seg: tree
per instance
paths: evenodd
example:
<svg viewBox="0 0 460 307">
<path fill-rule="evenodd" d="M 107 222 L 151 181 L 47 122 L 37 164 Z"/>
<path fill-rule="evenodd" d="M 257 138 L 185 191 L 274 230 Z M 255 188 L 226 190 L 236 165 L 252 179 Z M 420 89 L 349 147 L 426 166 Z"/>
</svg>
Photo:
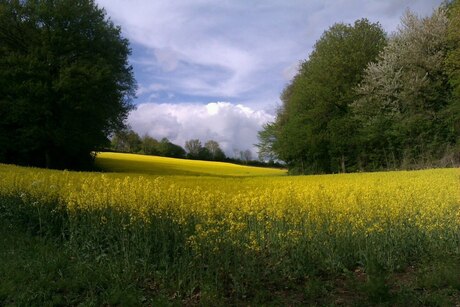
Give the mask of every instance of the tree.
<svg viewBox="0 0 460 307">
<path fill-rule="evenodd" d="M 196 159 L 209 161 L 213 160 L 211 154 L 208 149 L 209 148 L 203 147 L 201 147 L 200 150 L 198 157 L 196 157 Z"/>
<path fill-rule="evenodd" d="M 147 135 L 145 135 L 142 139 L 142 150 L 144 154 L 153 155 L 158 155 L 158 149 L 159 143 L 156 139 L 151 137 Z"/>
<path fill-rule="evenodd" d="M 258 137 L 259 143 L 254 145 L 258 148 L 258 156 L 260 161 L 273 161 L 278 158 L 274 148 L 274 145 L 276 141 L 276 127 L 274 123 L 267 123 L 263 125 L 262 130 L 258 132 Z"/>
<path fill-rule="evenodd" d="M 250 161 L 252 160 L 252 152 L 248 149 L 244 151 L 240 151 L 240 160 L 246 163 L 246 164 Z"/>
<path fill-rule="evenodd" d="M 224 153 L 220 147 L 219 143 L 213 140 L 209 140 L 205 143 L 204 148 L 208 151 L 210 159 L 216 161 L 221 161 L 225 160 L 226 157 Z"/>
<path fill-rule="evenodd" d="M 40 0 L 30 1 L 0 0 L 0 162 L 59 168 L 77 168 L 87 165 L 91 162 L 91 153 L 99 148 L 105 147 L 109 144 L 108 136 L 125 126 L 123 122 L 132 107 L 131 101 L 134 96 L 135 84 L 132 69 L 128 64 L 129 42 L 121 36 L 121 30 L 106 18 L 105 12 L 97 6 L 93 0 Z M 14 133 L 14 141 L 10 136 Z"/>
<path fill-rule="evenodd" d="M 359 98 L 353 103 L 352 107 L 362 126 L 360 133 L 363 141 L 362 153 L 368 161 L 376 161 L 388 168 L 403 167 L 415 164 L 429 163 L 442 157 L 455 141 L 456 136 L 451 128 L 453 123 L 451 112 L 447 112 L 451 99 L 451 90 L 445 70 L 445 63 L 447 51 L 447 42 L 448 20 L 445 8 L 441 6 L 430 16 L 421 18 L 408 11 L 403 17 L 399 31 L 391 38 L 376 63 L 370 63 L 365 72 L 365 77 L 356 90 Z"/>
<path fill-rule="evenodd" d="M 449 118 L 449 122 L 451 123 L 452 131 L 456 136 L 457 155 L 459 155 L 460 148 L 460 30 L 460 0 L 454 0 L 450 5 L 448 13 L 449 20 L 447 32 L 447 37 L 449 50 L 447 54 L 446 63 L 447 72 L 449 79 L 449 83 L 452 88 L 453 93 L 452 98 L 446 112 Z"/>
<path fill-rule="evenodd" d="M 131 129 L 124 129 L 115 133 L 113 137 L 111 142 L 112 144 L 112 148 L 116 151 L 131 153 L 137 153 L 141 151 L 142 147 L 142 141 L 138 134 Z"/>
<path fill-rule="evenodd" d="M 199 139 L 192 139 L 185 142 L 185 149 L 187 152 L 187 157 L 193 159 L 198 159 L 202 150 L 202 145 Z"/>
<path fill-rule="evenodd" d="M 164 138 L 159 142 L 158 149 L 158 154 L 161 156 L 171 157 L 178 158 L 184 158 L 186 153 L 184 149 L 180 146 L 172 143 L 166 138 Z"/>
<path fill-rule="evenodd" d="M 324 33 L 316 43 L 313 51 L 307 60 L 303 62 L 298 73 L 282 93 L 281 98 L 283 105 L 278 111 L 275 122 L 265 126 L 259 135 L 263 137 L 259 147 L 271 150 L 282 160 L 286 162 L 291 172 L 316 172 L 325 173 L 346 170 L 350 167 L 355 167 L 356 147 L 354 136 L 355 123 L 350 112 L 350 105 L 355 99 L 354 89 L 363 77 L 363 72 L 369 62 L 374 61 L 386 42 L 386 36 L 380 25 L 364 19 L 356 21 L 353 25 L 339 23 L 334 25 Z"/>
</svg>

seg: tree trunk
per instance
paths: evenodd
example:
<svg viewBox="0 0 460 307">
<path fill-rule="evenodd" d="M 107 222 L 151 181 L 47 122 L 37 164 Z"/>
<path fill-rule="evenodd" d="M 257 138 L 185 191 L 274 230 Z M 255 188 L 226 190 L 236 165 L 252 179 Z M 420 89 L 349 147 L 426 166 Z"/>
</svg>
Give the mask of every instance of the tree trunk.
<svg viewBox="0 0 460 307">
<path fill-rule="evenodd" d="M 345 161 L 345 157 L 342 153 L 341 160 L 341 167 L 342 173 L 346 173 Z"/>
<path fill-rule="evenodd" d="M 51 158 L 48 148 L 45 152 L 45 166 L 47 169 L 51 168 Z"/>
</svg>

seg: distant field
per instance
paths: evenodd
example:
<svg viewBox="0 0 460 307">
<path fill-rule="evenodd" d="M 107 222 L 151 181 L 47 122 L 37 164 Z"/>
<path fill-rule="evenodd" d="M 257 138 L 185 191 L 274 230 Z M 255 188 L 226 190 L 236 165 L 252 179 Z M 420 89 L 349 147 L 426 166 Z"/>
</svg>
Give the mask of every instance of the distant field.
<svg viewBox="0 0 460 307">
<path fill-rule="evenodd" d="M 96 166 L 104 171 L 126 173 L 135 173 L 166 176 L 176 175 L 187 176 L 211 176 L 234 177 L 272 176 L 286 175 L 286 170 L 238 165 L 230 163 L 180 159 L 164 157 L 133 154 L 120 153 L 102 152 L 97 155 L 96 160 Z"/>
</svg>

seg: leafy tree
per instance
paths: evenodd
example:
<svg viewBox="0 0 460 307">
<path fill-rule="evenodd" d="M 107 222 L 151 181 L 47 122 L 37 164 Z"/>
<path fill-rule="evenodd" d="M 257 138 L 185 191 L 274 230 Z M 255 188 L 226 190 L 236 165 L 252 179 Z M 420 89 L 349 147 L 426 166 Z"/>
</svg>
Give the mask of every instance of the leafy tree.
<svg viewBox="0 0 460 307">
<path fill-rule="evenodd" d="M 209 148 L 203 147 L 201 147 L 200 150 L 198 157 L 196 159 L 209 161 L 213 160 L 211 154 L 208 149 Z"/>
<path fill-rule="evenodd" d="M 209 140 L 205 143 L 204 148 L 208 151 L 210 160 L 218 161 L 222 161 L 225 160 L 226 157 L 224 153 L 220 147 L 219 143 L 213 140 Z"/>
<path fill-rule="evenodd" d="M 456 136 L 457 155 L 460 151 L 460 73 L 460 0 L 453 0 L 450 6 L 448 13 L 449 20 L 447 32 L 448 47 L 449 47 L 446 60 L 446 66 L 450 84 L 453 91 L 453 96 L 447 109 L 446 108 L 446 113 L 449 119 L 449 123 L 451 124 L 451 130 Z"/>
<path fill-rule="evenodd" d="M 244 151 L 240 151 L 240 160 L 244 162 L 246 164 L 250 161 L 252 160 L 252 152 L 248 149 Z"/>
<path fill-rule="evenodd" d="M 138 134 L 131 129 L 125 129 L 115 133 L 115 134 L 112 138 L 112 148 L 116 151 L 132 153 L 137 153 L 141 151 L 142 147 L 142 141 Z"/>
<path fill-rule="evenodd" d="M 186 153 L 184 149 L 180 146 L 172 143 L 166 138 L 164 138 L 159 142 L 158 149 L 158 154 L 161 156 L 171 157 L 178 158 L 184 158 Z"/>
<path fill-rule="evenodd" d="M 197 159 L 200 157 L 200 153 L 202 150 L 202 145 L 199 139 L 192 139 L 185 142 L 185 149 L 187 152 L 187 157 L 193 159 Z"/>
<path fill-rule="evenodd" d="M 135 85 L 132 69 L 128 64 L 128 56 L 130 52 L 128 41 L 121 36 L 121 30 L 106 18 L 105 12 L 91 0 L 36 0 L 32 1 L 0 0 L 0 162 L 12 163 L 59 168 L 77 168 L 91 163 L 91 152 L 109 144 L 108 135 L 124 127 L 123 122 L 132 107 L 131 100 L 134 95 Z"/>
<path fill-rule="evenodd" d="M 320 172 L 345 171 L 348 165 L 352 166 L 356 165 L 355 157 L 356 147 L 354 137 L 356 125 L 350 111 L 350 105 L 355 99 L 354 87 L 361 81 L 364 70 L 369 62 L 374 60 L 387 41 L 381 26 L 363 19 L 357 21 L 352 25 L 340 23 L 333 25 L 317 42 L 308 60 L 302 63 L 300 70 L 293 80 L 284 90 L 281 97 L 283 103 L 282 107 L 278 110 L 275 122 L 265 126 L 259 135 L 263 137 L 264 142 L 259 143 L 259 148 L 273 151 L 279 158 L 287 163 L 291 172 Z"/>
<path fill-rule="evenodd" d="M 151 137 L 147 135 L 145 135 L 142 139 L 142 150 L 144 154 L 153 155 L 158 155 L 159 151 L 158 150 L 159 143 L 156 139 Z"/>
<path fill-rule="evenodd" d="M 258 148 L 258 156 L 260 161 L 273 161 L 277 159 L 277 155 L 274 149 L 274 145 L 276 141 L 276 127 L 274 123 L 267 123 L 262 126 L 263 130 L 258 132 L 258 137 L 259 143 L 254 145 Z"/>
<path fill-rule="evenodd" d="M 386 167 L 407 167 L 415 163 L 430 163 L 434 159 L 439 159 L 453 143 L 455 138 L 448 119 L 451 115 L 447 111 L 451 98 L 451 91 L 445 71 L 445 62 L 447 50 L 447 41 L 448 21 L 445 7 L 440 7 L 430 16 L 421 18 L 408 11 L 403 17 L 399 30 L 391 39 L 380 55 L 378 62 L 369 64 L 366 69 L 364 79 L 356 90 L 360 97 L 353 104 L 354 111 L 361 123 L 362 128 L 360 132 L 363 142 L 361 156 L 366 157 L 362 160 L 375 161 Z"/>
</svg>

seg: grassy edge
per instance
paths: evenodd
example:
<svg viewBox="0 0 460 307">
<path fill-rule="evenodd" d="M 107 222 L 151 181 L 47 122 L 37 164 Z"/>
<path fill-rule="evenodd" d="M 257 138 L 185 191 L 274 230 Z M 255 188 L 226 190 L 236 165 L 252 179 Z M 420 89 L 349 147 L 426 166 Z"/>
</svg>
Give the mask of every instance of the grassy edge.
<svg viewBox="0 0 460 307">
<path fill-rule="evenodd" d="M 109 262 L 94 258 L 86 258 L 70 248 L 60 238 L 36 235 L 22 227 L 1 219 L 1 244 L 4 248 L 0 250 L 0 306 L 49 305 L 82 305 L 86 306 L 109 305 L 131 306 L 136 305 L 209 305 L 225 303 L 229 305 L 240 304 L 277 305 L 360 305 L 402 306 L 407 305 L 434 306 L 454 306 L 460 304 L 460 257 L 447 255 L 442 259 L 428 259 L 422 263 L 409 266 L 397 272 L 365 271 L 361 268 L 331 275 L 321 274 L 314 276 L 306 276 L 304 280 L 286 281 L 283 287 L 268 284 L 254 291 L 252 296 L 233 298 L 203 286 L 187 293 L 179 293 L 175 287 L 164 283 L 153 272 L 137 271 L 123 265 L 123 260 L 112 257 Z"/>
</svg>

